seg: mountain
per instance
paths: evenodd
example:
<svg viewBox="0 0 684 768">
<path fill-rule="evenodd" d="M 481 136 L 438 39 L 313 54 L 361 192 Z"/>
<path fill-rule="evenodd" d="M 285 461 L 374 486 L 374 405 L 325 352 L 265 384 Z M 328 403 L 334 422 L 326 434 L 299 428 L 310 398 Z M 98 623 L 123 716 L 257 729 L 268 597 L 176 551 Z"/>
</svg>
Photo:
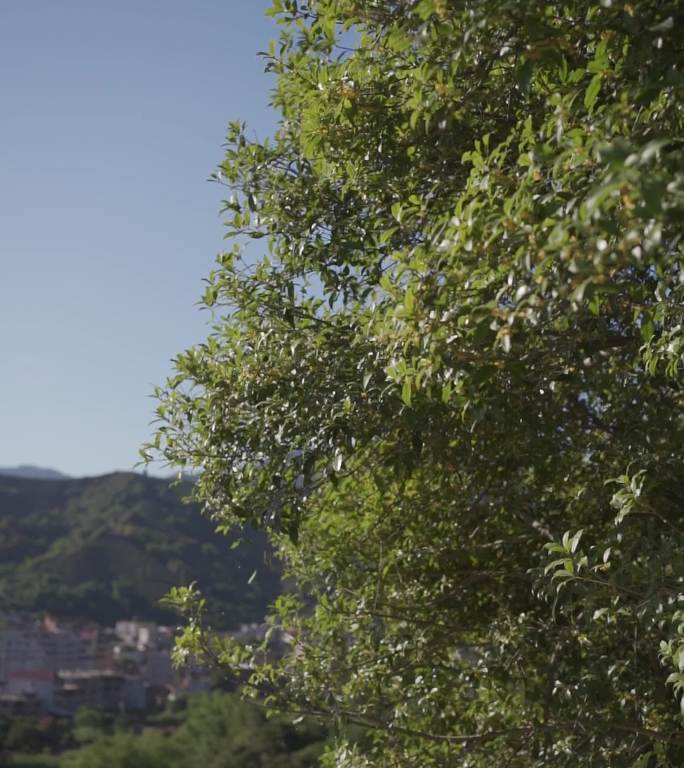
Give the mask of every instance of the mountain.
<svg viewBox="0 0 684 768">
<path fill-rule="evenodd" d="M 264 535 L 253 530 L 225 536 L 215 533 L 213 524 L 200 514 L 198 506 L 182 501 L 190 489 L 189 483 L 171 487 L 169 481 L 128 473 L 119 473 L 93 478 L 58 480 L 0 476 L 0 609 L 17 608 L 91 620 L 106 624 L 125 618 L 173 623 L 178 617 L 157 603 L 171 586 L 187 584 L 194 579 L 208 599 L 213 625 L 229 629 L 242 623 L 261 620 L 268 606 L 280 592 L 279 568 L 273 560 Z"/>
<path fill-rule="evenodd" d="M 33 479 L 52 480 L 60 480 L 69 479 L 68 476 L 56 470 L 30 465 L 20 465 L 15 467 L 0 468 L 0 476 L 7 476 Z"/>
</svg>

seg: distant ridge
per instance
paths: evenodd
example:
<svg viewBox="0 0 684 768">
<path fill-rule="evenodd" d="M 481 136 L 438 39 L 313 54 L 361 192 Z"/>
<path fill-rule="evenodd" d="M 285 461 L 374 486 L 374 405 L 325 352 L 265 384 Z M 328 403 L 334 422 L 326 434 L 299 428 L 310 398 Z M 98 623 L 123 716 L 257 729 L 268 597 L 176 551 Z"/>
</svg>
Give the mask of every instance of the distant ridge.
<svg viewBox="0 0 684 768">
<path fill-rule="evenodd" d="M 167 480 L 131 473 L 117 472 L 99 477 L 51 480 L 0 475 L 0 610 L 22 610 L 93 621 L 107 626 L 127 617 L 170 624 L 177 622 L 177 615 L 158 602 L 171 587 L 195 582 L 209 600 L 207 618 L 214 628 L 237 628 L 242 624 L 262 621 L 269 605 L 282 593 L 279 564 L 275 560 L 264 533 L 245 528 L 223 536 L 215 532 L 215 523 L 202 514 L 199 505 L 183 502 L 193 487 L 188 483 L 172 484 Z"/>
<path fill-rule="evenodd" d="M 0 475 L 14 477 L 31 479 L 54 480 L 67 480 L 71 477 L 53 469 L 40 467 L 32 465 L 20 465 L 15 467 L 10 467 L 0 468 Z"/>
</svg>

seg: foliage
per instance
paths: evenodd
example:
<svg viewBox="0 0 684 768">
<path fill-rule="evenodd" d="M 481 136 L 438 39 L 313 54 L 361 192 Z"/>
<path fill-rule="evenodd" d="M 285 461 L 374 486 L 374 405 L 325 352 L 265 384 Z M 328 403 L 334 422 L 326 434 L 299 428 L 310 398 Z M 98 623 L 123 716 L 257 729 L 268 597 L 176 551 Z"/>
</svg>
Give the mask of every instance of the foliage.
<svg viewBox="0 0 684 768">
<path fill-rule="evenodd" d="M 281 589 L 278 567 L 271 559 L 263 534 L 244 531 L 245 545 L 238 550 L 230 550 L 230 542 L 216 533 L 211 523 L 182 501 L 189 491 L 189 484 L 171 488 L 166 480 L 121 473 L 97 478 L 54 481 L 0 477 L 0 609 L 15 608 L 97 621 L 105 625 L 137 615 L 138 619 L 174 623 L 177 615 L 159 605 L 159 600 L 171 585 L 195 580 L 211 593 L 215 610 L 214 623 L 222 627 L 234 627 L 243 622 L 260 621 Z"/>
<path fill-rule="evenodd" d="M 108 735 L 104 734 L 87 746 L 66 756 L 63 763 L 65 768 L 178 768 L 189 766 L 202 766 L 206 768 L 309 768 L 317 765 L 325 734 L 321 729 L 314 726 L 293 726 L 283 719 L 267 720 L 263 713 L 253 705 L 241 701 L 236 695 L 217 694 L 190 698 L 186 721 L 172 734 L 147 728 L 141 735 L 123 731 Z"/>
<path fill-rule="evenodd" d="M 71 722 L 72 736 L 76 743 L 81 744 L 85 744 L 93 741 L 99 737 L 104 730 L 110 727 L 111 723 L 111 715 L 86 706 L 83 706 L 77 710 Z"/>
<path fill-rule="evenodd" d="M 230 188 L 225 207 L 229 235 L 262 241 L 265 255 L 253 262 L 241 257 L 239 246 L 220 256 L 203 299 L 216 313 L 216 327 L 205 343 L 178 356 L 175 373 L 158 393 L 160 425 L 153 446 L 175 465 L 202 471 L 195 495 L 223 528 L 244 520 L 268 528 L 300 590 L 279 600 L 273 622 L 288 631 L 292 648 L 279 663 L 265 664 L 261 652 L 221 641 L 202 627 L 201 599 L 189 591 L 176 593 L 191 619 L 178 654 L 202 651 L 226 665 L 252 665 L 250 684 L 277 705 L 313 713 L 337 723 L 339 766 L 623 766 L 682 765 L 684 742 L 679 704 L 684 678 L 682 495 L 684 275 L 681 268 L 684 201 L 682 8 L 680 0 L 531 0 L 274 1 L 273 10 L 283 30 L 266 57 L 278 80 L 272 101 L 283 117 L 272 140 L 252 142 L 243 123 L 231 124 L 226 157 L 215 179 Z M 343 736 L 349 722 L 365 726 L 371 741 L 353 746 Z"/>
<path fill-rule="evenodd" d="M 60 764 L 60 758 L 49 754 L 35 755 L 28 754 L 24 755 L 13 754 L 10 761 L 7 765 L 18 768 L 20 766 L 23 768 L 57 768 Z"/>
<path fill-rule="evenodd" d="M 142 736 L 123 731 L 112 735 L 105 735 L 67 756 L 62 764 L 69 768 L 116 768 L 120 767 L 141 768 L 166 768 L 179 760 L 177 745 L 160 732 L 153 731 Z"/>
<path fill-rule="evenodd" d="M 27 716 L 18 716 L 7 719 L 0 719 L 0 753 L 5 750 L 11 753 L 34 752 L 62 749 L 70 744 L 70 730 L 64 727 L 64 722 L 56 718 L 47 717 L 39 719 Z"/>
</svg>

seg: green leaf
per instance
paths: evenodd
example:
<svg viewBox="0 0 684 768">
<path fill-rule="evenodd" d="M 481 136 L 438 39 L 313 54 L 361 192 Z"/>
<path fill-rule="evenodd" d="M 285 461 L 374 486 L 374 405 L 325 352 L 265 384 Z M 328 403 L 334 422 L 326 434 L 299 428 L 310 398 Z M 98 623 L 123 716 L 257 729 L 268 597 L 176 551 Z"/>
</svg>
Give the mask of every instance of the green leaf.
<svg viewBox="0 0 684 768">
<path fill-rule="evenodd" d="M 586 109 L 591 111 L 599 94 L 602 82 L 602 73 L 597 73 L 592 78 L 585 92 L 584 99 L 584 105 Z"/>
<path fill-rule="evenodd" d="M 451 382 L 446 382 L 442 387 L 441 397 L 443 403 L 448 403 L 451 397 L 452 390 L 452 386 Z"/>
<path fill-rule="evenodd" d="M 414 311 L 415 307 L 415 297 L 412 289 L 409 286 L 406 290 L 404 298 L 404 307 L 408 315 L 412 315 Z"/>
<path fill-rule="evenodd" d="M 413 379 L 410 377 L 405 378 L 403 383 L 401 396 L 404 403 L 409 407 L 411 406 L 412 402 Z"/>
</svg>

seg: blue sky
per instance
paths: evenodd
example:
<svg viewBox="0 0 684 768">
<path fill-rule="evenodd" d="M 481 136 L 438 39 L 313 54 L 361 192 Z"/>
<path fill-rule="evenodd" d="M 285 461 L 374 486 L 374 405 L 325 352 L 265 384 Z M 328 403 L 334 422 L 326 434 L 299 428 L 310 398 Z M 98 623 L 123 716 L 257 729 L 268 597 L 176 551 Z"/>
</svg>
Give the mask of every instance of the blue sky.
<svg viewBox="0 0 684 768">
<path fill-rule="evenodd" d="M 260 137 L 272 132 L 276 118 L 267 105 L 273 83 L 256 54 L 278 33 L 273 20 L 264 16 L 269 0 L 0 0 L 0 466 L 29 463 L 52 467 L 73 475 L 91 475 L 134 466 L 140 444 L 150 436 L 154 405 L 149 393 L 170 372 L 173 355 L 206 336 L 208 317 L 195 306 L 216 254 L 224 247 L 218 210 L 223 190 L 205 180 L 220 161 L 227 121 L 244 118 Z"/>
</svg>

